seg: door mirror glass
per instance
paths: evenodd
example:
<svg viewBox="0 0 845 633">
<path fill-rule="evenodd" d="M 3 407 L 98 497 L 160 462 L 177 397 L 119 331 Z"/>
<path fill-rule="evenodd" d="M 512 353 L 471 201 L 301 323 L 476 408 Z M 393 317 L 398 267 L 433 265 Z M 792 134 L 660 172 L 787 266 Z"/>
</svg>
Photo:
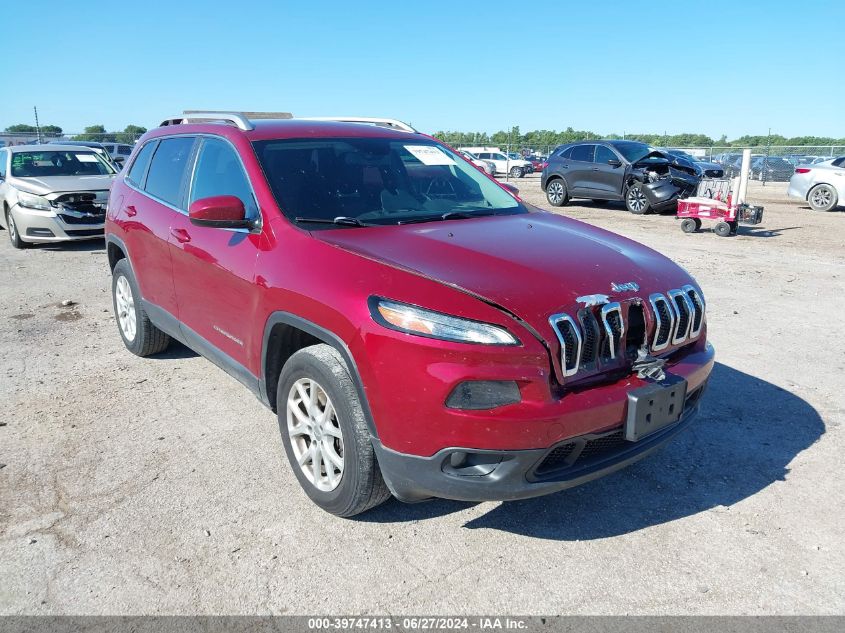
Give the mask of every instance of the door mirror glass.
<svg viewBox="0 0 845 633">
<path fill-rule="evenodd" d="M 220 195 L 197 199 L 191 203 L 189 209 L 189 217 L 191 224 L 215 228 L 251 228 L 254 222 L 247 219 L 244 204 L 239 198 L 229 195 Z"/>
</svg>

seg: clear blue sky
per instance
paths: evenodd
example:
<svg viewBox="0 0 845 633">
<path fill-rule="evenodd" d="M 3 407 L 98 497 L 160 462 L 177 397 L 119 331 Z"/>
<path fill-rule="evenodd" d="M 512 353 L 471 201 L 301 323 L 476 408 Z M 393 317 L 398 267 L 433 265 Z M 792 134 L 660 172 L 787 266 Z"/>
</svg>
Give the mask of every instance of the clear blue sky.
<svg viewBox="0 0 845 633">
<path fill-rule="evenodd" d="M 149 127 L 184 109 L 284 110 L 302 116 L 349 114 L 389 116 L 409 121 L 422 130 L 494 131 L 518 124 L 522 130 L 577 128 L 599 132 L 702 132 L 714 137 L 774 133 L 845 137 L 845 68 L 840 37 L 845 20 L 845 1 L 738 1 L 521 1 L 428 0 L 380 2 L 216 0 L 8 1 L 2 3 L 4 66 L 0 113 L 0 129 L 18 122 L 32 123 L 32 105 L 38 105 L 41 122 L 56 124 L 71 132 L 99 122 L 111 130 L 133 123 Z"/>
</svg>

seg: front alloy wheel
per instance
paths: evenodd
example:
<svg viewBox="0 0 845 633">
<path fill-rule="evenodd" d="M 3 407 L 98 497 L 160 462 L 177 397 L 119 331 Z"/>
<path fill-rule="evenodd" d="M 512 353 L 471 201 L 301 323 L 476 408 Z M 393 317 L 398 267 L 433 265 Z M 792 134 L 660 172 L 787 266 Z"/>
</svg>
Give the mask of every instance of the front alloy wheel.
<svg viewBox="0 0 845 633">
<path fill-rule="evenodd" d="M 7 211 L 6 214 L 7 227 L 11 243 L 14 248 L 21 249 L 26 247 L 27 243 L 22 240 L 15 223 L 11 211 Z"/>
<path fill-rule="evenodd" d="M 333 491 L 340 483 L 344 467 L 344 455 L 343 438 L 334 406 L 324 388 L 312 378 L 301 378 L 292 385 L 287 400 L 287 429 L 292 449 L 298 466 L 307 480 L 319 490 L 325 492 Z"/>
<path fill-rule="evenodd" d="M 131 287 L 127 278 L 121 275 L 118 278 L 115 285 L 115 302 L 118 322 L 121 330 L 127 341 L 131 342 L 135 339 L 137 327 L 135 305 Z"/>
<path fill-rule="evenodd" d="M 628 189 L 626 196 L 626 206 L 630 212 L 639 215 L 647 213 L 649 209 L 649 203 L 643 191 L 642 186 L 638 183 L 633 183 Z"/>
</svg>

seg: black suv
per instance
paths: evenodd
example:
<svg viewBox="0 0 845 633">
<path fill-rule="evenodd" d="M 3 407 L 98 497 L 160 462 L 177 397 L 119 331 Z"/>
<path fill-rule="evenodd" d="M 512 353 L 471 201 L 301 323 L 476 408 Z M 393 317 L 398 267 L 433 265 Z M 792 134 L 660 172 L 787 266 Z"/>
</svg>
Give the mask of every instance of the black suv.
<svg viewBox="0 0 845 633">
<path fill-rule="evenodd" d="M 689 160 L 657 150 L 644 143 L 633 141 L 610 140 L 571 143 L 556 148 L 542 173 L 541 185 L 550 204 L 557 207 L 562 206 L 571 198 L 586 198 L 598 202 L 624 200 L 629 211 L 636 214 L 674 209 L 678 199 L 695 194 L 701 178 L 701 169 Z"/>
</svg>

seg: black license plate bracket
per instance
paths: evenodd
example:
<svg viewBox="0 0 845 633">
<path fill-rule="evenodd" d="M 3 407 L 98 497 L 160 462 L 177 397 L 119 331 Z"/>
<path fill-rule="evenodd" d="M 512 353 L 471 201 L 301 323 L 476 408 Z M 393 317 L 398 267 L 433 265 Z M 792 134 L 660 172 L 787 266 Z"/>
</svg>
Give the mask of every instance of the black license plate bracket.
<svg viewBox="0 0 845 633">
<path fill-rule="evenodd" d="M 680 376 L 666 375 L 665 379 L 628 392 L 628 401 L 627 416 L 625 426 L 625 436 L 626 440 L 635 442 L 678 421 L 683 411 L 687 388 L 686 380 Z"/>
</svg>

